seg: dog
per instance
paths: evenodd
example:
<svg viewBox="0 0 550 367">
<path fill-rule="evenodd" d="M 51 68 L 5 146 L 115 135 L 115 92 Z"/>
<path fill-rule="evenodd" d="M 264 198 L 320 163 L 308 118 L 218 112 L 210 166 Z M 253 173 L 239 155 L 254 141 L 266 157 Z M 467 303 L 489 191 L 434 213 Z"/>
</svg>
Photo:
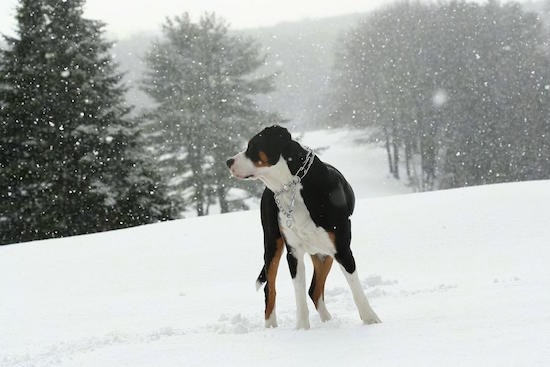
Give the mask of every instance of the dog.
<svg viewBox="0 0 550 367">
<path fill-rule="evenodd" d="M 361 319 L 366 325 L 381 322 L 369 304 L 358 277 L 355 260 L 350 248 L 351 234 L 351 223 L 349 218 L 353 213 L 355 202 L 353 190 L 342 174 L 334 167 L 321 161 L 311 149 L 304 147 L 292 138 L 288 130 L 283 127 L 276 125 L 264 129 L 250 140 L 246 150 L 228 159 L 225 163 L 233 176 L 239 179 L 259 179 L 267 186 L 262 195 L 260 208 L 264 239 L 264 265 L 256 282 L 258 290 L 265 282 L 265 327 L 278 327 L 275 309 L 276 291 L 275 284 L 279 263 L 285 247 L 287 251 L 287 260 L 294 286 L 296 302 L 296 329 L 310 329 L 309 312 L 307 304 L 304 256 L 307 252 L 311 257 L 314 271 L 308 294 L 312 300 L 323 322 L 330 320 L 331 316 L 326 307 L 324 300 L 325 281 L 335 259 L 341 268 L 350 288 Z"/>
</svg>

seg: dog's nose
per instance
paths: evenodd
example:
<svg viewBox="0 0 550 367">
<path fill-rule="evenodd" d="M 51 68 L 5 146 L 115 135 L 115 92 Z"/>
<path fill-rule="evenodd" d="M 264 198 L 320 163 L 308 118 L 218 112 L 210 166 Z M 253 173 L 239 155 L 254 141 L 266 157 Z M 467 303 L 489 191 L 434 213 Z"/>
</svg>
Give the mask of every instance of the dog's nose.
<svg viewBox="0 0 550 367">
<path fill-rule="evenodd" d="M 231 167 L 233 164 L 235 160 L 232 158 L 231 158 L 227 160 L 226 163 L 227 167 L 230 168 L 231 168 Z"/>
</svg>

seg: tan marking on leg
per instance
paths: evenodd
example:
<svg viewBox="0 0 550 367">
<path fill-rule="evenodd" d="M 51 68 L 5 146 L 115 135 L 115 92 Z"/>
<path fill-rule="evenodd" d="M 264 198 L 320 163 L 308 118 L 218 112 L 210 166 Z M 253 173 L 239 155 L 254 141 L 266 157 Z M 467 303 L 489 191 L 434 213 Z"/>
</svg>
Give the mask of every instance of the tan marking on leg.
<svg viewBox="0 0 550 367">
<path fill-rule="evenodd" d="M 324 293 L 325 283 L 331 268 L 334 259 L 330 256 L 311 255 L 312 260 L 314 268 L 314 273 L 311 284 L 309 294 L 314 303 L 316 308 L 318 308 L 318 303 L 320 299 L 324 299 Z M 332 243 L 335 244 L 336 236 L 334 232 L 329 231 L 327 233 Z"/>
<path fill-rule="evenodd" d="M 311 255 L 312 263 L 313 261 L 314 273 L 310 290 L 310 296 L 314 303 L 316 308 L 318 308 L 318 303 L 320 299 L 324 299 L 324 295 L 325 283 L 333 262 L 333 258 L 331 256 L 327 256 Z"/>
<path fill-rule="evenodd" d="M 266 321 L 270 317 L 275 307 L 276 295 L 276 280 L 280 259 L 282 255 L 284 247 L 284 242 L 282 238 L 278 238 L 276 242 L 276 251 L 274 256 L 267 270 L 266 279 L 267 277 L 267 285 L 266 283 L 267 291 L 266 300 L 265 317 Z"/>
</svg>

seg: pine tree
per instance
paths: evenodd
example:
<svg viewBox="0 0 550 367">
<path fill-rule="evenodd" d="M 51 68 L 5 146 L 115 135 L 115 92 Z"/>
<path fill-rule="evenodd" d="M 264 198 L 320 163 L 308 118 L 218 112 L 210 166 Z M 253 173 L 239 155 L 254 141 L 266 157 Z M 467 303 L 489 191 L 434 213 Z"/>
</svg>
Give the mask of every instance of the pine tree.
<svg viewBox="0 0 550 367">
<path fill-rule="evenodd" d="M 126 117 L 130 109 L 124 102 L 124 89 L 120 84 L 121 77 L 108 52 L 111 44 L 102 39 L 103 23 L 82 18 L 84 0 L 63 1 L 59 0 L 22 0 L 17 10 L 18 31 L 16 37 L 5 37 L 9 48 L 2 54 L 0 98 L 4 103 L 0 112 L 0 244 L 94 232 L 156 221 L 170 217 L 169 203 L 165 199 L 158 179 L 139 155 L 139 134 Z"/>
<path fill-rule="evenodd" d="M 238 185 L 251 193 L 257 191 L 257 186 L 230 181 L 224 162 L 229 156 L 242 149 L 247 138 L 257 131 L 261 126 L 278 121 L 278 116 L 268 114 L 259 110 L 253 100 L 255 95 L 272 91 L 272 76 L 256 77 L 252 74 L 265 62 L 259 51 L 259 47 L 252 40 L 242 39 L 229 34 L 227 25 L 213 14 L 205 14 L 198 23 L 193 23 L 188 14 L 168 20 L 163 27 L 164 38 L 154 43 L 146 58 L 149 69 L 142 88 L 158 103 L 158 107 L 146 115 L 151 131 L 151 139 L 155 138 L 159 161 L 168 173 L 174 177 L 173 184 L 177 192 L 193 201 L 197 215 L 207 215 L 212 202 L 218 203 L 222 212 L 230 211 L 236 204 L 228 201 L 227 194 L 230 187 Z"/>
</svg>

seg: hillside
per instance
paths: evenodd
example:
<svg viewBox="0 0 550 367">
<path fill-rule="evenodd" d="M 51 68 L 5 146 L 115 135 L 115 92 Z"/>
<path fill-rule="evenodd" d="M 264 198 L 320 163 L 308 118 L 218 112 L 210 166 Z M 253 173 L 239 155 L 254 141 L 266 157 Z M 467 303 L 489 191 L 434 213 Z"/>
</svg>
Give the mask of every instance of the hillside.
<svg viewBox="0 0 550 367">
<path fill-rule="evenodd" d="M 5 367 L 24 366 L 217 366 L 254 366 L 311 365 L 312 357 L 318 366 L 350 365 L 401 366 L 547 366 L 550 362 L 550 269 L 550 209 L 550 180 L 359 200 L 353 219 L 354 235 L 353 246 L 364 287 L 383 324 L 362 326 L 342 275 L 335 268 L 328 278 L 326 300 L 334 319 L 322 324 L 310 305 L 312 330 L 294 331 L 294 299 L 286 265 L 282 263 L 278 285 L 279 329 L 264 329 L 262 317 L 263 292 L 254 292 L 254 282 L 261 265 L 262 254 L 261 233 L 257 211 L 189 219 L 118 231 L 0 248 L 0 326 L 0 365 Z"/>
</svg>

